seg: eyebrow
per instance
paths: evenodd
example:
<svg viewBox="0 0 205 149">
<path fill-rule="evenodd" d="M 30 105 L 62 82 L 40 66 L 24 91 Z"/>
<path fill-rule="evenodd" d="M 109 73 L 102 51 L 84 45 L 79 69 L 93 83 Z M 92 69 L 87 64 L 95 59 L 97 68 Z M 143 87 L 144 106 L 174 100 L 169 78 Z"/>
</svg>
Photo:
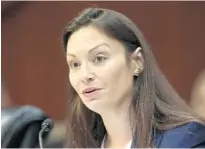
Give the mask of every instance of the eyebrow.
<svg viewBox="0 0 205 149">
<path fill-rule="evenodd" d="M 89 50 L 88 53 L 91 53 L 95 50 L 101 46 L 105 46 L 110 47 L 107 43 L 103 43 L 99 44 Z M 73 57 L 76 57 L 74 54 L 68 53 L 66 54 Z"/>
</svg>

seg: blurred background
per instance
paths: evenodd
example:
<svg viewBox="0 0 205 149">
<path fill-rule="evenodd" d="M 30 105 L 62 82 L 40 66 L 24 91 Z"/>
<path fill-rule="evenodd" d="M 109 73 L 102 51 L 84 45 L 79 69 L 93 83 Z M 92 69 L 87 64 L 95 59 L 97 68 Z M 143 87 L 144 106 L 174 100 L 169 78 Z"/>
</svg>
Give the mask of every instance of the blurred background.
<svg viewBox="0 0 205 149">
<path fill-rule="evenodd" d="M 37 1 L 33 2 L 1 1 L 1 18 L 2 16 L 1 24 L 2 28 L 1 41 L 2 78 L 1 87 L 1 98 L 2 108 L 18 105 L 24 105 L 28 104 L 38 106 L 48 113 L 54 120 L 62 120 L 66 117 L 67 100 L 70 96 L 68 78 L 68 69 L 62 45 L 62 33 L 65 26 L 69 20 L 76 16 L 78 12 L 87 7 L 96 6 L 113 9 L 125 14 L 138 24 L 152 48 L 159 65 L 172 85 L 178 92 L 189 104 L 191 100 L 199 99 L 198 96 L 203 96 L 202 100 L 204 101 L 204 89 L 197 93 L 195 90 L 200 90 L 196 81 L 199 75 L 205 77 L 205 74 L 201 75 L 205 65 L 205 2 L 139 2 L 135 1 L 129 2 L 110 2 L 106 1 L 102 2 L 67 2 L 63 1 L 59 2 L 49 2 Z"/>
</svg>

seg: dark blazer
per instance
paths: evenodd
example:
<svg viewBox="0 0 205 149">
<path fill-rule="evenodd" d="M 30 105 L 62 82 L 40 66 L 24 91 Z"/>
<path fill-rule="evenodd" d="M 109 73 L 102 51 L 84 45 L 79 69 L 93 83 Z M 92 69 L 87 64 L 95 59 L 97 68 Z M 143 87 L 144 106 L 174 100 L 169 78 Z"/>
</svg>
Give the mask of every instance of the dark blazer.
<svg viewBox="0 0 205 149">
<path fill-rule="evenodd" d="M 159 132 L 154 135 L 155 141 L 155 147 L 158 148 L 205 148 L 205 126 L 195 122 L 193 122 L 186 124 L 163 132 Z M 44 147 L 49 148 L 63 148 L 62 142 L 58 142 L 60 143 L 52 144 L 52 143 Z M 132 142 L 132 148 L 135 148 L 133 144 L 136 141 Z"/>
<path fill-rule="evenodd" d="M 196 122 L 191 122 L 189 123 L 172 129 L 159 133 L 154 137 L 156 137 L 155 146 L 158 148 L 205 148 L 205 125 L 200 124 Z"/>
</svg>

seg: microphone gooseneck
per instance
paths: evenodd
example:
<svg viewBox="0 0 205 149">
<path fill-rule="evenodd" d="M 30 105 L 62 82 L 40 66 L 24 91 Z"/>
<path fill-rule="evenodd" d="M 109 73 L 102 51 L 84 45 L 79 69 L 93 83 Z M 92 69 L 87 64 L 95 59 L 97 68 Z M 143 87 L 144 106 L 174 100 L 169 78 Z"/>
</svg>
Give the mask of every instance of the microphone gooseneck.
<svg viewBox="0 0 205 149">
<path fill-rule="evenodd" d="M 54 124 L 52 119 L 48 118 L 49 119 L 44 120 L 41 125 L 41 129 L 39 133 L 39 144 L 41 149 L 43 149 L 43 140 L 42 135 L 43 137 L 44 132 L 48 132 L 53 128 Z"/>
</svg>

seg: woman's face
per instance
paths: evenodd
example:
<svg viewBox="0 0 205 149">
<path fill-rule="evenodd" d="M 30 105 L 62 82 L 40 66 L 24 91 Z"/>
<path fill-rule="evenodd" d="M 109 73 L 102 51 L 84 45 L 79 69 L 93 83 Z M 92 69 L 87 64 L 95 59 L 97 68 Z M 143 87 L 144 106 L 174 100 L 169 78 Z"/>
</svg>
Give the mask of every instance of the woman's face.
<svg viewBox="0 0 205 149">
<path fill-rule="evenodd" d="M 118 41 L 108 36 L 104 33 L 96 28 L 91 26 L 87 26 L 89 27 L 84 27 L 73 33 L 68 41 L 67 48 L 67 60 L 69 67 L 69 79 L 72 86 L 75 89 L 82 101 L 89 109 L 98 113 L 105 112 L 110 109 L 119 108 L 126 104 L 127 105 L 130 101 L 132 96 L 133 76 L 133 72 L 134 68 L 131 63 L 128 63 L 125 56 L 125 49 L 123 45 Z"/>
</svg>

